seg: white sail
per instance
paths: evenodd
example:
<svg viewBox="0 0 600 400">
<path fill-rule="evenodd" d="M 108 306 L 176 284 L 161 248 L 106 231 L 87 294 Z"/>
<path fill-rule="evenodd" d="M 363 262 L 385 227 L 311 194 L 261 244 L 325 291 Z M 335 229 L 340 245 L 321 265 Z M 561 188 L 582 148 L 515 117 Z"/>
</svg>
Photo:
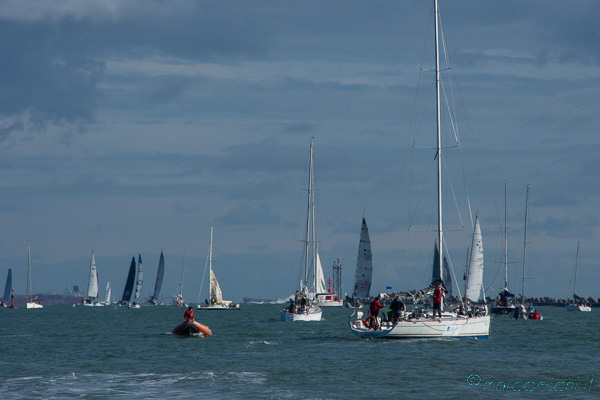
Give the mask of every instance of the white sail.
<svg viewBox="0 0 600 400">
<path fill-rule="evenodd" d="M 315 286 L 315 294 L 326 293 L 327 289 L 323 270 L 319 255 L 317 252 L 316 258 L 315 275 L 316 279 Z"/>
<path fill-rule="evenodd" d="M 210 292 L 211 302 L 213 298 L 214 299 L 216 304 L 220 304 L 223 300 L 222 293 L 220 286 L 216 277 L 214 273 L 211 268 L 210 275 Z"/>
<path fill-rule="evenodd" d="M 111 303 L 111 298 L 112 290 L 111 292 L 110 282 L 107 282 L 106 288 L 105 303 L 106 305 L 110 305 Z"/>
<path fill-rule="evenodd" d="M 135 293 L 134 302 L 138 304 L 139 304 L 139 301 L 141 293 L 143 281 L 143 271 L 141 255 L 140 253 L 138 256 L 137 281 L 136 279 Z"/>
<path fill-rule="evenodd" d="M 98 280 L 97 269 L 95 260 L 94 251 L 92 250 L 89 279 L 88 281 L 87 298 L 91 300 L 95 299 L 98 295 Z"/>
<path fill-rule="evenodd" d="M 353 298 L 359 298 L 364 299 L 369 298 L 369 294 L 372 281 L 372 273 L 373 269 L 372 264 L 372 258 L 371 245 L 368 228 L 364 216 L 362 222 L 359 245 L 358 249 L 357 262 L 355 276 L 355 283 L 353 293 Z"/>
<path fill-rule="evenodd" d="M 467 287 L 465 296 L 472 301 L 476 302 L 482 299 L 483 270 L 484 266 L 483 259 L 483 250 L 481 229 L 478 217 L 476 215 L 474 231 L 471 249 L 471 253 L 467 278 Z"/>
</svg>

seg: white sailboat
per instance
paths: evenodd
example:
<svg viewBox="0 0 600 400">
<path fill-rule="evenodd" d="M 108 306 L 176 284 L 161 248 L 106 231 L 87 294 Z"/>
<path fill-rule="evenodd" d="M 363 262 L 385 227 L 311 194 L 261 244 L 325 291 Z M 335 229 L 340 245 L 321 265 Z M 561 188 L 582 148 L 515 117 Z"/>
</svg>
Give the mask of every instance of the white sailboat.
<svg viewBox="0 0 600 400">
<path fill-rule="evenodd" d="M 136 281 L 135 290 L 134 301 L 128 305 L 131 308 L 140 308 L 140 299 L 143 282 L 143 268 L 142 263 L 141 254 L 138 254 L 137 277 Z"/>
<path fill-rule="evenodd" d="M 84 306 L 102 306 L 102 303 L 94 303 L 94 301 L 98 296 L 98 290 L 99 290 L 97 269 L 94 254 L 94 250 L 92 249 L 89 278 L 88 281 L 88 286 L 86 294 L 86 298 L 81 301 Z"/>
<path fill-rule="evenodd" d="M 321 307 L 325 306 L 332 307 L 340 307 L 344 305 L 344 303 L 341 298 L 341 284 L 338 283 L 336 291 L 333 281 L 330 277 L 327 282 L 327 288 L 326 293 L 319 292 L 317 295 L 317 305 Z M 338 260 L 334 261 L 333 268 L 334 277 L 335 275 L 340 273 L 342 267 Z M 318 261 L 320 264 L 320 259 Z"/>
<path fill-rule="evenodd" d="M 229 300 L 224 300 L 220 286 L 212 267 L 213 241 L 213 227 L 210 228 L 210 238 L 208 262 L 210 282 L 209 285 L 209 293 L 210 301 L 206 300 L 204 305 L 200 304 L 197 305 L 197 309 L 202 310 L 240 310 L 240 305 Z"/>
<path fill-rule="evenodd" d="M 175 295 L 174 298 L 174 305 L 178 307 L 186 307 L 188 306 L 186 302 L 184 301 L 183 292 L 184 282 L 185 260 L 185 244 L 183 250 L 182 267 L 181 274 L 181 278 L 178 291 Z"/>
<path fill-rule="evenodd" d="M 105 300 L 101 303 L 104 305 L 110 305 L 111 303 L 111 298 L 112 292 L 110 284 L 110 282 L 107 282 L 105 293 Z"/>
<path fill-rule="evenodd" d="M 280 314 L 283 321 L 320 321 L 322 317 L 322 309 L 316 304 L 315 297 L 318 292 L 321 278 L 323 277 L 323 273 L 318 254 L 318 249 L 316 237 L 314 193 L 313 186 L 314 182 L 313 159 L 313 144 L 314 138 L 311 138 L 310 144 L 307 198 L 307 210 L 306 229 L 304 255 L 304 279 L 300 281 L 300 286 L 295 295 L 290 301 L 289 307 L 283 309 Z"/>
<path fill-rule="evenodd" d="M 43 303 L 36 298 L 38 297 L 33 297 L 32 292 L 32 269 L 31 260 L 30 241 L 28 241 L 28 260 L 27 283 L 27 298 L 26 309 L 34 309 L 43 308 Z"/>
<path fill-rule="evenodd" d="M 591 307 L 583 303 L 583 299 L 576 295 L 576 292 L 577 270 L 579 258 L 579 253 L 580 245 L 578 241 L 576 256 L 576 259 L 574 268 L 573 289 L 573 299 L 568 302 L 566 306 L 566 310 L 570 311 L 591 312 Z"/>
<path fill-rule="evenodd" d="M 374 327 L 362 319 L 362 311 L 355 312 L 356 319 L 349 321 L 349 326 L 352 332 L 359 337 L 378 338 L 394 338 L 398 339 L 411 338 L 471 337 L 489 337 L 490 318 L 485 307 L 466 310 L 462 307 L 452 312 L 443 312 L 440 319 L 435 319 L 425 310 L 416 310 L 393 322 L 379 321 Z M 439 26 L 438 1 L 434 0 L 435 50 L 436 100 L 437 122 L 437 147 L 436 151 L 437 171 L 437 198 L 438 218 L 437 243 L 440 244 L 438 262 L 436 274 L 444 282 L 444 234 L 442 214 L 442 168 L 444 164 L 442 160 L 442 150 L 440 114 L 440 74 L 438 38 Z M 408 297 L 416 300 L 432 295 L 435 289 L 434 282 L 428 287 L 422 290 L 402 292 L 382 295 L 387 298 Z M 475 243 L 481 244 L 480 239 L 474 239 Z"/>
</svg>

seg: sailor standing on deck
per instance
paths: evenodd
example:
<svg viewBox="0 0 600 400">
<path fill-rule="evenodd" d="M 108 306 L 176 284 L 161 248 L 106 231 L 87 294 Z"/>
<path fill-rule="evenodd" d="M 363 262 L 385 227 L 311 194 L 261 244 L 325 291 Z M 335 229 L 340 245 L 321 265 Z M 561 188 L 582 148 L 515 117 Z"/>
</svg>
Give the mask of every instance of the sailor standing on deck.
<svg viewBox="0 0 600 400">
<path fill-rule="evenodd" d="M 441 310 L 443 297 L 446 291 L 445 288 L 442 288 L 442 281 L 438 279 L 435 283 L 435 288 L 433 296 L 433 318 L 435 321 L 436 312 L 439 316 L 439 317 L 441 321 Z"/>
</svg>

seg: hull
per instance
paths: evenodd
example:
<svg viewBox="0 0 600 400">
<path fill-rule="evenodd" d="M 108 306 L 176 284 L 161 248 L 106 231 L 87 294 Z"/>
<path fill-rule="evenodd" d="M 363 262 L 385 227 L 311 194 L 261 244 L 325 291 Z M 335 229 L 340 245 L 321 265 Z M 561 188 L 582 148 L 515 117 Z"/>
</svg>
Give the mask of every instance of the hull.
<svg viewBox="0 0 600 400">
<path fill-rule="evenodd" d="M 491 308 L 491 312 L 492 314 L 501 315 L 505 315 L 505 314 L 509 315 L 513 315 L 515 311 L 516 306 L 495 306 Z"/>
<path fill-rule="evenodd" d="M 176 335 L 199 336 L 204 337 L 213 335 L 210 328 L 196 321 L 185 321 L 174 328 L 172 332 L 175 336 Z"/>
<path fill-rule="evenodd" d="M 26 304 L 26 308 L 29 309 L 34 309 L 43 308 L 43 305 L 35 302 L 27 302 Z"/>
<path fill-rule="evenodd" d="M 329 300 L 321 300 L 317 302 L 317 305 L 320 307 L 326 306 L 331 307 L 341 307 L 344 305 L 343 301 Z"/>
<path fill-rule="evenodd" d="M 589 312 L 591 312 L 591 307 L 583 305 L 569 304 L 566 306 L 566 310 L 569 311 Z"/>
<path fill-rule="evenodd" d="M 380 329 L 371 329 L 365 326 L 362 320 L 350 321 L 350 329 L 356 335 L 363 338 L 382 338 L 403 339 L 426 338 L 454 338 L 458 337 L 469 338 L 489 338 L 490 315 L 478 316 L 469 318 L 461 316 L 450 316 L 444 315 L 441 320 L 433 320 L 429 318 L 417 318 L 399 321 L 394 324 L 387 323 L 383 323 Z"/>
<path fill-rule="evenodd" d="M 198 305 L 197 308 L 198 310 L 213 311 L 236 310 L 240 310 L 240 305 L 236 303 L 230 303 L 230 304 L 208 305 Z"/>
<path fill-rule="evenodd" d="M 287 308 L 281 311 L 281 321 L 320 321 L 322 317 L 322 310 L 318 307 L 311 307 L 309 311 L 304 313 L 294 312 L 290 312 Z"/>
</svg>

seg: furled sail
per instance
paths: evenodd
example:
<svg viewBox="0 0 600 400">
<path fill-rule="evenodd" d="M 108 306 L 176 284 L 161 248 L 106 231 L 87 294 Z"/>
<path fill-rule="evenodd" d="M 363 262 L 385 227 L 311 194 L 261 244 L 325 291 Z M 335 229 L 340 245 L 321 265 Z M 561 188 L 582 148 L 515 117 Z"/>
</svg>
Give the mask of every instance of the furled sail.
<svg viewBox="0 0 600 400">
<path fill-rule="evenodd" d="M 467 283 L 465 296 L 469 299 L 474 302 L 481 300 L 482 296 L 483 272 L 484 265 L 483 260 L 483 256 L 482 235 L 478 216 L 476 216 L 469 266 L 467 278 Z"/>
<path fill-rule="evenodd" d="M 357 261 L 355 276 L 355 282 L 353 294 L 353 298 L 360 298 L 364 299 L 369 298 L 369 294 L 372 281 L 372 273 L 373 269 L 372 264 L 372 254 L 369 233 L 365 218 L 363 216 L 362 222 L 360 238 L 358 250 Z"/>
</svg>

